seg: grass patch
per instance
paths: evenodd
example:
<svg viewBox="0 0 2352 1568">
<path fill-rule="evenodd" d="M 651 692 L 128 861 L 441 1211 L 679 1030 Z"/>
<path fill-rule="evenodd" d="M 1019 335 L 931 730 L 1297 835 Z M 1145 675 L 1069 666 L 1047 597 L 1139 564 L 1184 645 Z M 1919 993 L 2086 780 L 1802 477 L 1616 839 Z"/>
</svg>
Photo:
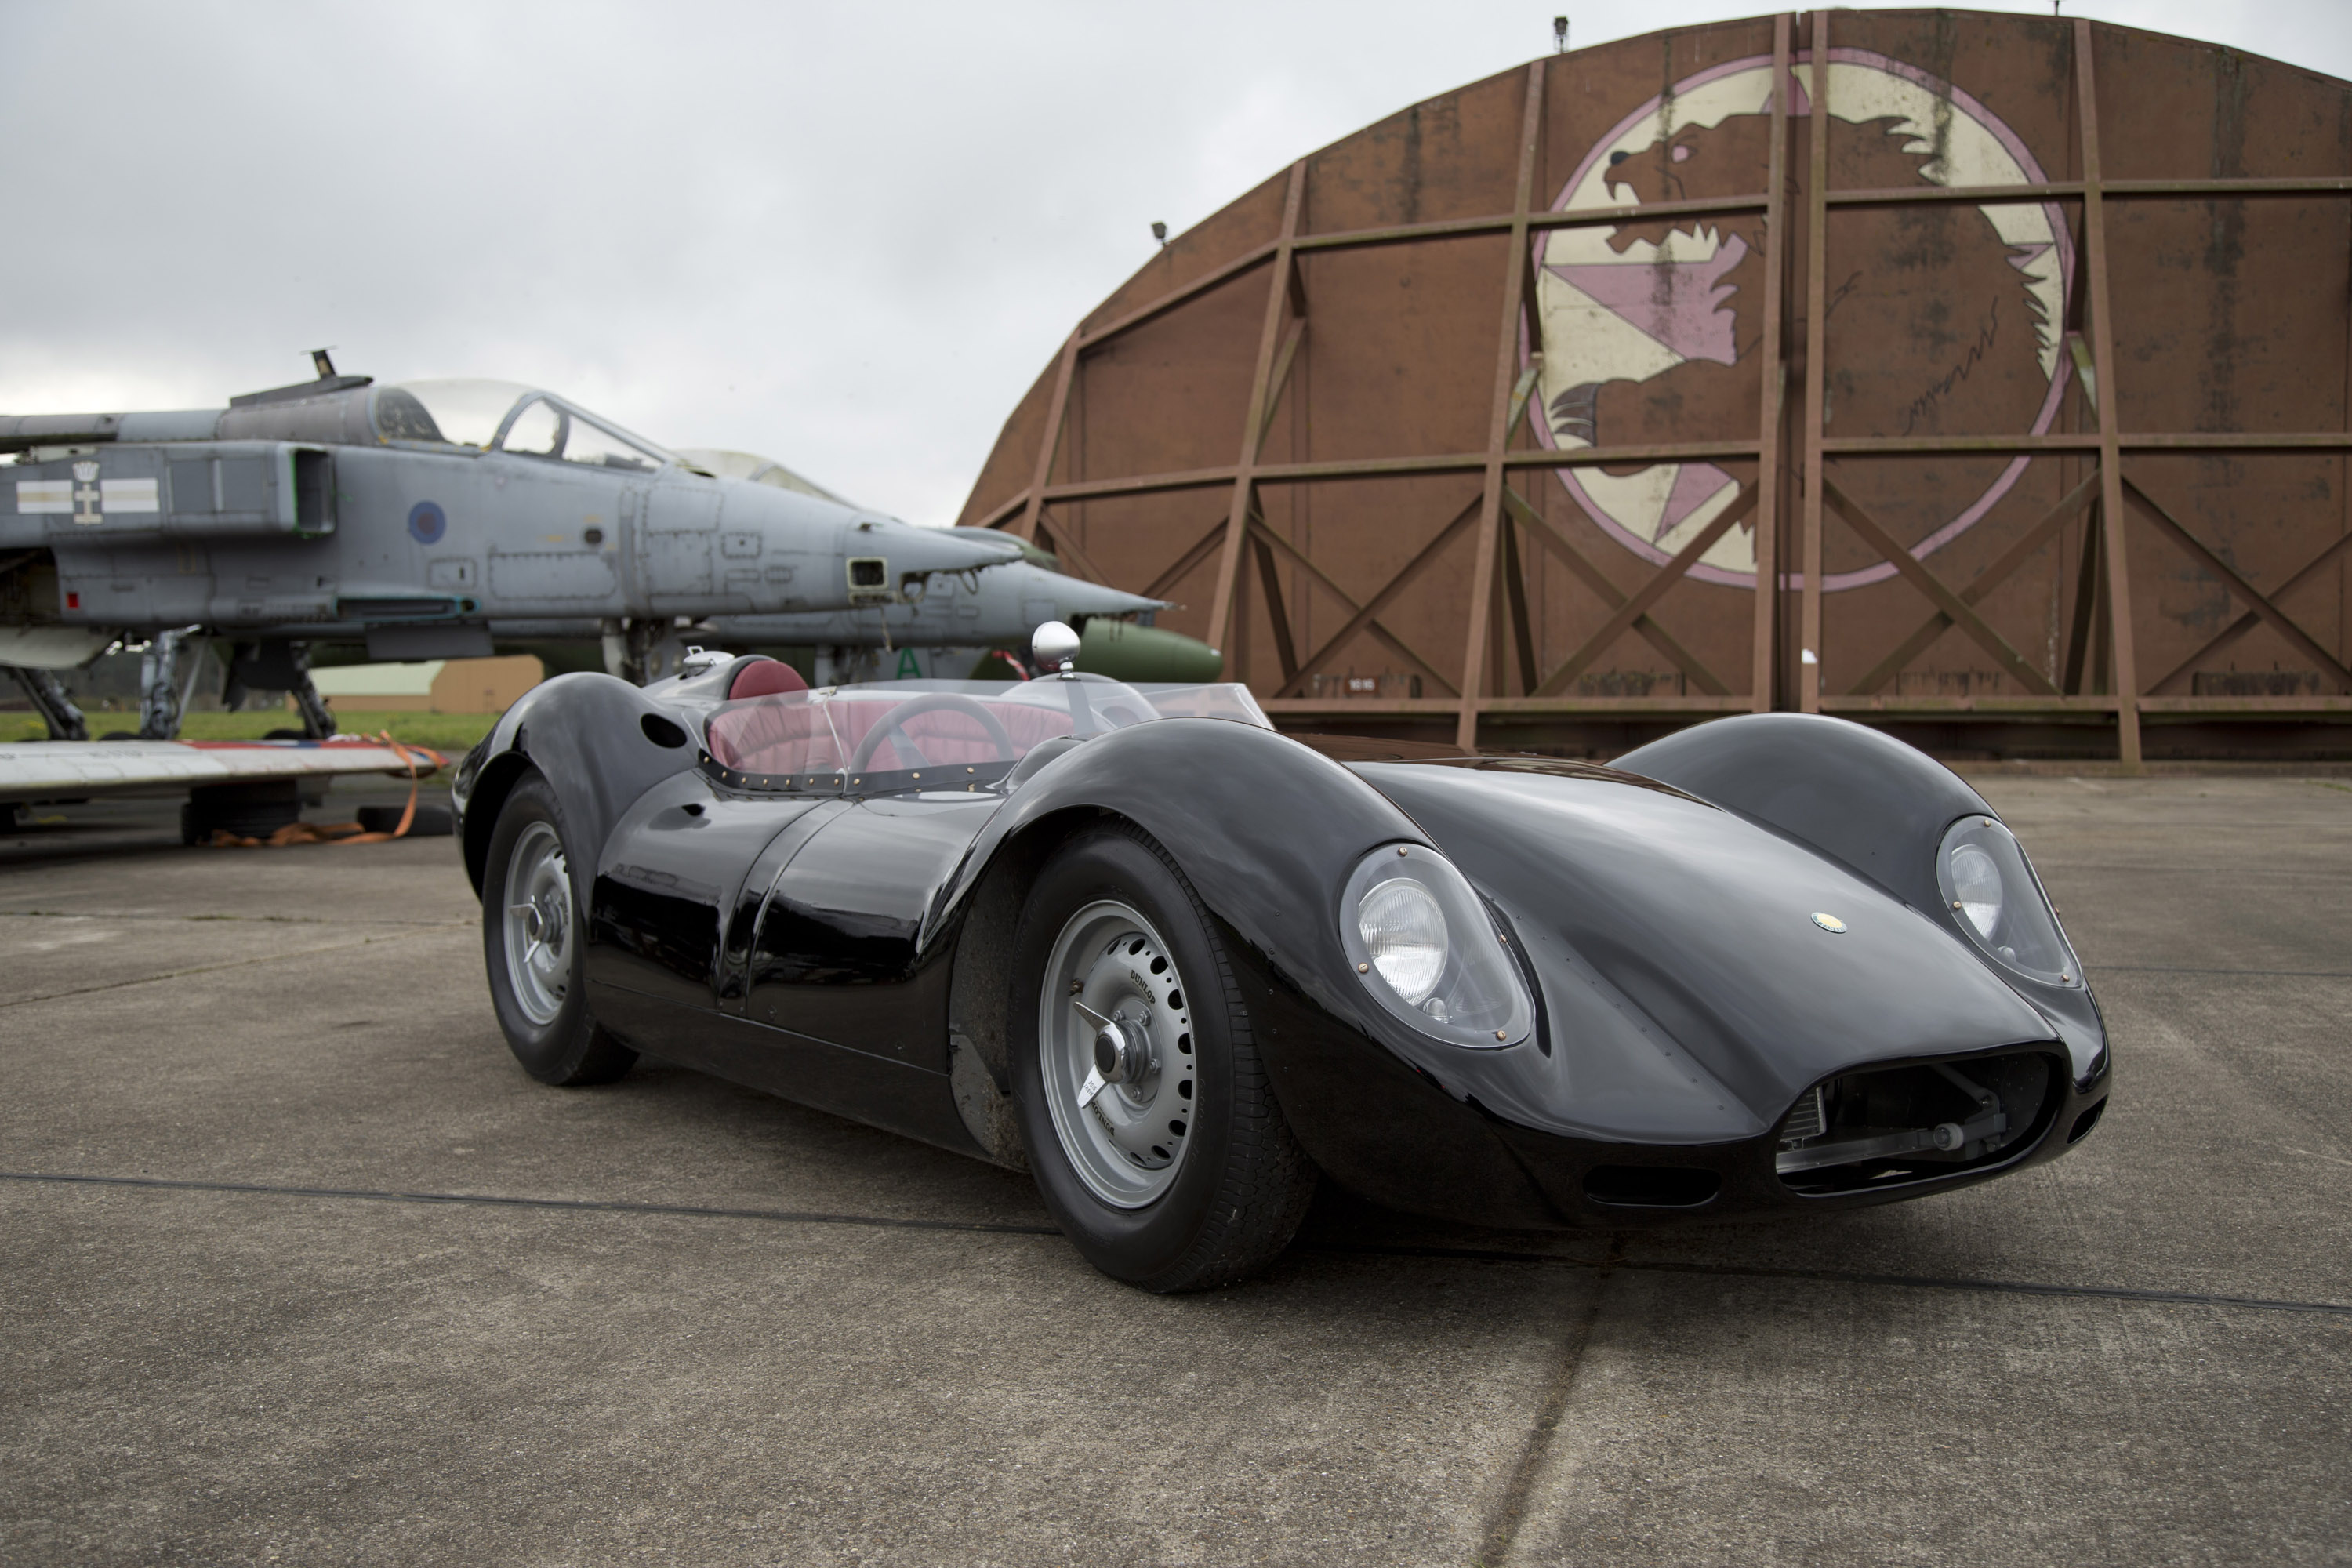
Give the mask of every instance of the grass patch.
<svg viewBox="0 0 2352 1568">
<path fill-rule="evenodd" d="M 434 749 L 455 757 L 472 748 L 498 721 L 499 713 L 445 714 L 414 711 L 371 711 L 355 709 L 336 713 L 338 726 L 342 733 L 371 736 L 388 731 L 394 740 Z M 193 741 L 263 739 L 270 730 L 299 728 L 299 719 L 281 709 L 237 712 L 198 712 L 184 715 L 180 738 Z M 0 713 L 0 743 L 40 740 L 47 732 L 41 718 L 34 712 Z M 136 731 L 137 714 L 130 712 L 92 711 L 86 715 L 93 738 L 117 730 Z"/>
</svg>

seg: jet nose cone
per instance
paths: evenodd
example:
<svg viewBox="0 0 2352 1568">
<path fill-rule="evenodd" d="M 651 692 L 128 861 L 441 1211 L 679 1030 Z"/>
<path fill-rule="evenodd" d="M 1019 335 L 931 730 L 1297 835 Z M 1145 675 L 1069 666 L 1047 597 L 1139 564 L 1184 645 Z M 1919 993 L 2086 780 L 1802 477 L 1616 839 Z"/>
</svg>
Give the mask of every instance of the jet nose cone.
<svg viewBox="0 0 2352 1568">
<path fill-rule="evenodd" d="M 1076 616 L 1113 616 L 1135 615 L 1171 607 L 1171 602 L 1135 595 L 1082 579 L 1055 576 L 1045 593 L 1055 601 L 1065 620 Z"/>
</svg>

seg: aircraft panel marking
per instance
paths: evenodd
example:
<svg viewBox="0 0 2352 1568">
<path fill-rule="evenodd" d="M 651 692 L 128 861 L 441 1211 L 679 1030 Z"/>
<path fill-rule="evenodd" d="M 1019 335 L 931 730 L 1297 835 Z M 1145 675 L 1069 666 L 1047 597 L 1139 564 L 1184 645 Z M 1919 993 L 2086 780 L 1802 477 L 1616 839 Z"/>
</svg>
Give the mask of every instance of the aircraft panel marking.
<svg viewBox="0 0 2352 1568">
<path fill-rule="evenodd" d="M 103 510 L 107 513 L 154 513 L 160 510 L 157 479 L 108 479 L 100 481 Z"/>
<path fill-rule="evenodd" d="M 73 510 L 71 480 L 18 480 L 16 486 L 17 509 L 20 513 L 70 513 Z"/>
</svg>

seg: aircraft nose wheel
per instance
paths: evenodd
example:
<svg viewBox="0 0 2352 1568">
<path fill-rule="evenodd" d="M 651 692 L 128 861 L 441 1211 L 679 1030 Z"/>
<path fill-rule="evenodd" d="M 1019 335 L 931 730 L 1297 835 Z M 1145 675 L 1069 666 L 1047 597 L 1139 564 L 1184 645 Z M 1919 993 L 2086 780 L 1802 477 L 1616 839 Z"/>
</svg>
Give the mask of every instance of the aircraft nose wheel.
<svg viewBox="0 0 2352 1568">
<path fill-rule="evenodd" d="M 1195 1085 L 1193 1045 L 1188 1003 L 1167 942 L 1142 914 L 1123 901 L 1106 900 L 1088 904 L 1069 917 L 1053 948 L 1040 1000 L 1039 1039 L 1044 1084 L 1059 1143 L 1079 1177 L 1097 1198 L 1118 1208 L 1139 1208 L 1162 1195 L 1176 1179 L 1188 1144 Z"/>
<path fill-rule="evenodd" d="M 517 839 L 510 856 L 507 887 L 505 948 L 509 984 L 516 1003 L 533 1025 L 545 1026 L 554 1021 L 568 994 L 571 969 L 572 896 L 568 863 L 560 839 L 550 823 L 532 823 Z"/>
</svg>

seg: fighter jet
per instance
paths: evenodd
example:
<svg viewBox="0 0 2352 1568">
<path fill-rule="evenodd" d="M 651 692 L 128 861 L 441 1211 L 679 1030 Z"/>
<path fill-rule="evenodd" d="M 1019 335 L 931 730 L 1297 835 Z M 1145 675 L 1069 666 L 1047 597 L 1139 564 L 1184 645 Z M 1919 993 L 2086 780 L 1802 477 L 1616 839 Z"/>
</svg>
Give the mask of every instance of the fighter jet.
<svg viewBox="0 0 2352 1568">
<path fill-rule="evenodd" d="M 1062 574 L 1057 557 L 1024 542 L 1021 561 L 979 574 L 941 574 L 906 585 L 896 600 L 847 610 L 723 616 L 679 641 L 676 653 L 706 630 L 719 645 L 814 647 L 820 681 L 864 678 L 863 667 L 903 667 L 902 661 L 874 657 L 909 649 L 1026 650 L 1037 626 L 1061 621 L 1082 632 L 1079 668 L 1131 680 L 1211 681 L 1223 668 L 1219 653 L 1192 638 L 1151 625 L 1152 616 L 1171 605 Z M 718 448 L 685 448 L 679 455 L 706 470 L 819 497 L 841 499 L 771 457 Z"/>
<path fill-rule="evenodd" d="M 337 371 L 320 351 L 315 381 L 236 397 L 225 410 L 0 416 L 0 451 L 18 455 L 0 475 L 0 657 L 61 739 L 86 739 L 86 725 L 54 676 L 121 643 L 143 642 L 142 738 L 174 736 L 205 637 L 234 642 L 225 698 L 251 689 L 292 691 L 309 735 L 331 734 L 334 722 L 308 679 L 309 648 L 321 642 L 362 642 L 373 660 L 488 656 L 494 630 L 589 621 L 638 663 L 683 620 L 730 615 L 819 614 L 898 604 L 940 574 L 977 574 L 1020 560 L 1018 542 L 972 531 L 919 528 L 803 489 L 719 476 L 551 392 L 498 381 L 432 381 L 386 386 Z"/>
</svg>

